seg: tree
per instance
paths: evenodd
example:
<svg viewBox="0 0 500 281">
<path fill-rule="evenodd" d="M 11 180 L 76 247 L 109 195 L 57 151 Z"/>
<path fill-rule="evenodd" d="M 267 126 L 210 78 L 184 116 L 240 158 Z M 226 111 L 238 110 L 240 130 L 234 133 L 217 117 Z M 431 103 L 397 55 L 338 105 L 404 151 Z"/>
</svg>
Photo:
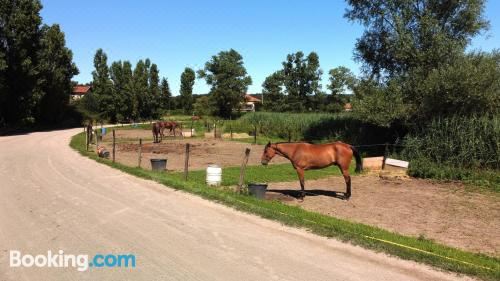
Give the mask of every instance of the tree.
<svg viewBox="0 0 500 281">
<path fill-rule="evenodd" d="M 180 105 L 186 114 L 190 114 L 192 113 L 193 105 L 193 99 L 192 95 L 195 78 L 195 74 L 194 70 L 188 67 L 187 66 L 181 75 L 180 98 Z"/>
<path fill-rule="evenodd" d="M 171 101 L 172 93 L 171 93 L 169 85 L 168 80 L 167 78 L 163 78 L 161 82 L 161 89 L 160 87 L 161 95 L 160 104 L 162 109 L 166 109 L 171 110 Z"/>
<path fill-rule="evenodd" d="M 220 51 L 217 56 L 212 56 L 211 60 L 206 63 L 203 70 L 198 71 L 199 78 L 204 78 L 209 85 L 211 85 L 210 98 L 215 106 L 216 114 L 221 117 L 228 118 L 230 117 L 233 109 L 238 109 L 243 99 L 248 87 L 252 82 L 251 77 L 247 75 L 246 69 L 243 64 L 243 57 L 236 51 L 231 49 L 228 51 Z"/>
<path fill-rule="evenodd" d="M 126 61 L 122 63 L 121 61 L 117 61 L 112 63 L 110 69 L 110 77 L 113 83 L 113 91 L 115 115 L 114 119 L 118 121 L 129 119 L 131 115 L 131 105 L 133 104 L 131 101 L 131 94 L 130 88 L 132 77 L 131 65 L 130 62 Z"/>
<path fill-rule="evenodd" d="M 265 110 L 276 111 L 283 111 L 283 104 L 285 96 L 283 90 L 283 79 L 281 71 L 277 71 L 267 77 L 266 78 L 262 85 L 262 93 L 264 101 L 263 106 Z"/>
<path fill-rule="evenodd" d="M 41 30 L 42 35 L 40 43 L 39 58 L 39 65 L 40 73 L 39 85 L 43 94 L 39 104 L 36 117 L 38 122 L 49 124 L 54 124 L 62 121 L 66 112 L 73 86 L 71 80 L 73 76 L 78 74 L 78 70 L 72 59 L 72 52 L 66 46 L 64 33 L 61 31 L 59 25 L 56 24 L 51 26 L 44 25 Z"/>
<path fill-rule="evenodd" d="M 317 94 L 322 95 L 320 82 L 322 73 L 319 63 L 319 56 L 314 52 L 312 52 L 305 58 L 303 52 L 300 51 L 296 53 L 287 55 L 286 61 L 282 62 L 283 68 L 282 72 L 284 85 L 286 90 L 288 110 L 295 111 L 302 111 L 315 108 L 317 106 L 312 101 L 311 97 Z"/>
<path fill-rule="evenodd" d="M 42 34 L 40 28 L 42 20 L 39 14 L 42 7 L 40 1 L 24 0 L 0 0 L 0 96 L 0 123 L 2 118 L 8 123 L 27 122 L 34 122 L 34 113 L 36 107 L 43 95 L 42 90 L 36 86 L 40 78 L 40 72 L 38 68 L 38 53 L 41 48 L 40 41 Z"/>
<path fill-rule="evenodd" d="M 159 72 L 157 65 L 153 63 L 149 70 L 149 101 L 148 105 L 151 111 L 150 114 L 152 118 L 159 118 L 161 115 L 161 108 L 160 104 L 161 100 L 160 89 L 159 81 L 160 83 Z"/>
<path fill-rule="evenodd" d="M 134 112 L 134 118 L 148 118 L 149 113 L 149 109 L 147 108 L 148 102 L 149 90 L 148 79 L 149 81 L 148 74 L 148 70 L 146 62 L 142 60 L 139 60 L 136 65 L 133 72 L 133 78 L 134 92 L 135 100 L 137 101 L 136 112 Z"/>
<path fill-rule="evenodd" d="M 213 106 L 208 96 L 204 95 L 205 96 L 198 97 L 195 102 L 193 108 L 194 106 L 194 111 L 195 115 L 202 116 L 208 116 L 213 114 L 214 110 Z"/>
<path fill-rule="evenodd" d="M 99 106 L 99 112 L 102 119 L 112 119 L 113 122 L 116 117 L 115 113 L 116 111 L 115 106 L 115 102 L 113 94 L 113 87 L 112 83 L 110 79 L 109 70 L 107 63 L 107 56 L 102 49 L 98 49 L 94 57 L 94 65 L 95 69 L 92 73 L 93 78 L 92 87 L 92 95 L 95 95 L 95 98 Z"/>
<path fill-rule="evenodd" d="M 405 74 L 410 69 L 417 67 L 424 67 L 427 71 L 452 61 L 463 53 L 471 38 L 479 33 L 488 26 L 488 22 L 482 17 L 485 0 L 442 1 L 424 0 L 418 1 L 396 0 L 375 0 L 371 1 L 359 0 L 347 0 L 350 6 L 345 15 L 350 21 L 358 21 L 366 27 L 364 34 L 358 39 L 355 49 L 355 57 L 364 63 L 365 69 L 370 75 L 378 77 L 386 75 L 390 76 Z"/>
<path fill-rule="evenodd" d="M 377 0 L 373 1 L 349 0 L 350 7 L 345 15 L 350 21 L 357 21 L 365 25 L 366 29 L 362 37 L 358 39 L 355 50 L 355 57 L 363 63 L 366 76 L 363 82 L 354 90 L 358 100 L 354 106 L 354 110 L 362 114 L 362 118 L 379 120 L 381 125 L 400 123 L 408 125 L 422 124 L 442 115 L 486 113 L 490 106 L 484 106 L 491 98 L 489 85 L 499 83 L 494 81 L 488 83 L 480 78 L 481 83 L 470 83 L 465 87 L 459 89 L 456 85 L 465 85 L 464 81 L 470 81 L 471 75 L 476 75 L 476 66 L 490 72 L 485 76 L 495 78 L 492 58 L 475 59 L 464 52 L 472 37 L 488 27 L 488 23 L 483 17 L 485 0 L 435 1 Z M 466 66 L 469 73 L 462 71 Z M 373 117 L 380 114 L 381 118 Z M 385 109 L 381 110 L 385 103 Z"/>
<path fill-rule="evenodd" d="M 329 73 L 330 76 L 329 79 L 330 84 L 327 87 L 331 92 L 332 95 L 346 94 L 346 90 L 352 90 L 354 87 L 356 79 L 354 75 L 348 68 L 343 66 L 338 67 L 330 70 Z"/>
</svg>

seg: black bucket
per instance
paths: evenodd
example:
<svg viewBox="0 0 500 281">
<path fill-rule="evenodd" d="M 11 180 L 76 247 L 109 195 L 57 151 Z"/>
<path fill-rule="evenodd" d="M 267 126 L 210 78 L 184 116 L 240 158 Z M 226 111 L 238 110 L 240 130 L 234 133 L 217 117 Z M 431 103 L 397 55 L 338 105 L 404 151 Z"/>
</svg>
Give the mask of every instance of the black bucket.
<svg viewBox="0 0 500 281">
<path fill-rule="evenodd" d="M 155 171 L 166 171 L 167 159 L 150 159 L 151 163 L 152 170 Z"/>
<path fill-rule="evenodd" d="M 255 197 L 260 199 L 264 199 L 268 184 L 262 183 L 251 183 L 249 184 L 248 185 L 248 189 L 249 193 Z"/>
</svg>

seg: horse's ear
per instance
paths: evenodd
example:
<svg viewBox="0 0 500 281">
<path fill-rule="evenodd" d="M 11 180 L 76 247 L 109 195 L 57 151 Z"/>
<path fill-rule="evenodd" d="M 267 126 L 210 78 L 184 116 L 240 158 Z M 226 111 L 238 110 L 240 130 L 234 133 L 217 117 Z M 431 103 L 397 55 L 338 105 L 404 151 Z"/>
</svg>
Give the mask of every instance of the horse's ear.
<svg viewBox="0 0 500 281">
<path fill-rule="evenodd" d="M 272 144 L 271 143 L 269 140 L 268 143 L 266 146 L 268 147 Z"/>
</svg>

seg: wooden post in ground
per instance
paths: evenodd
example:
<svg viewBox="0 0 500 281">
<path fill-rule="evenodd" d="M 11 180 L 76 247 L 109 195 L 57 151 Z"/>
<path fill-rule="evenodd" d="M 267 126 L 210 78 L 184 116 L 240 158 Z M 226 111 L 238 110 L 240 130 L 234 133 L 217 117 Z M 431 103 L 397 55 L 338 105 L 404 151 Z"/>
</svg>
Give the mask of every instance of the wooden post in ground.
<svg viewBox="0 0 500 281">
<path fill-rule="evenodd" d="M 98 129 L 96 129 L 95 131 L 95 135 L 96 141 L 95 139 L 96 145 L 96 153 L 98 153 L 99 140 Z"/>
<path fill-rule="evenodd" d="M 217 124 L 215 122 L 214 124 L 214 139 L 216 139 L 217 128 Z"/>
<path fill-rule="evenodd" d="M 113 142 L 112 151 L 112 161 L 114 164 L 115 160 L 116 146 L 115 134 L 115 130 L 113 128 L 112 133 Z"/>
<path fill-rule="evenodd" d="M 239 182 L 237 188 L 237 192 L 240 193 L 244 183 L 244 179 L 246 166 L 248 162 L 250 151 L 249 147 L 248 149 L 247 147 L 245 151 L 245 156 L 244 156 L 240 171 Z"/>
<path fill-rule="evenodd" d="M 233 140 L 233 136 L 232 123 L 230 126 L 230 139 Z"/>
<path fill-rule="evenodd" d="M 89 133 L 87 129 L 86 128 L 85 126 L 84 128 L 84 132 L 86 132 L 86 151 L 90 150 L 89 149 L 89 139 L 90 141 L 89 137 Z"/>
<path fill-rule="evenodd" d="M 142 150 L 142 138 L 139 139 L 138 155 L 138 167 L 141 168 Z"/>
<path fill-rule="evenodd" d="M 190 144 L 188 143 L 186 143 L 185 152 L 185 157 L 184 174 L 184 180 L 188 181 L 187 180 L 188 178 L 188 170 L 189 160 L 190 148 Z"/>
<path fill-rule="evenodd" d="M 258 126 L 254 125 L 254 144 L 257 144 L 257 127 Z"/>
<path fill-rule="evenodd" d="M 387 142 L 385 145 L 383 160 L 382 166 L 382 170 L 386 169 L 385 168 L 386 160 L 388 156 L 389 148 L 388 149 L 389 144 Z"/>
</svg>

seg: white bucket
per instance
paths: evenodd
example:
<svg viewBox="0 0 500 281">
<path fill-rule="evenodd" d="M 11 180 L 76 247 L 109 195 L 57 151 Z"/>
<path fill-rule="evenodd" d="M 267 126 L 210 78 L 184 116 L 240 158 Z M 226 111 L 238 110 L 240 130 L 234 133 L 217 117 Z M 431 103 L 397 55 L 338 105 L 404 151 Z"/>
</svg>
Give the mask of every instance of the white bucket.
<svg viewBox="0 0 500 281">
<path fill-rule="evenodd" d="M 214 186 L 219 186 L 221 183 L 222 172 L 222 168 L 217 165 L 213 164 L 212 164 L 208 166 L 206 170 L 206 181 L 207 185 Z"/>
</svg>

